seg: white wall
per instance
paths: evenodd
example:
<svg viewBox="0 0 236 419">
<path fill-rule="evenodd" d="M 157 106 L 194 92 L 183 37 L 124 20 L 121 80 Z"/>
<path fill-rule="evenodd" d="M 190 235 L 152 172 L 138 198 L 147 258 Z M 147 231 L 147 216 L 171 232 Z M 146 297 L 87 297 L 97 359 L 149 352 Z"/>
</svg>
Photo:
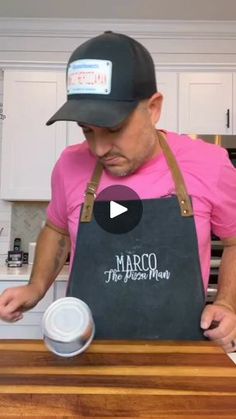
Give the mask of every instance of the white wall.
<svg viewBox="0 0 236 419">
<path fill-rule="evenodd" d="M 138 19 L 164 19 L 219 20 L 231 20 L 236 19 L 236 7 L 235 0 L 152 0 L 64 0 L 0 0 L 0 16 L 5 17 L 51 17 L 74 18 L 98 18 L 102 19 L 107 18 Z"/>
<path fill-rule="evenodd" d="M 231 70 L 231 65 L 235 66 L 236 60 L 236 22 L 203 22 L 175 21 L 113 20 L 51 19 L 0 19 L 0 67 L 22 64 L 32 64 L 51 67 L 56 66 L 65 66 L 71 52 L 80 44 L 89 38 L 109 29 L 130 35 L 143 42 L 153 55 L 160 69 L 167 67 L 171 70 L 179 66 L 181 69 L 193 66 L 195 70 L 205 68 L 209 65 L 216 70 L 222 67 Z"/>
</svg>

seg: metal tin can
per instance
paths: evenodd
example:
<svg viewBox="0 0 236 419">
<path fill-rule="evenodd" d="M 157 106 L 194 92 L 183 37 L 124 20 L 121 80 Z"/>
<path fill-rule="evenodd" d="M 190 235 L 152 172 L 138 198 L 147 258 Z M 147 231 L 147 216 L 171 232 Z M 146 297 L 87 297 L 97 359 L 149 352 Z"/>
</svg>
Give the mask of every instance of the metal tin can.
<svg viewBox="0 0 236 419">
<path fill-rule="evenodd" d="M 43 338 L 45 343 L 49 350 L 58 355 L 64 357 L 72 357 L 85 351 L 92 341 L 95 333 L 95 327 L 91 311 L 87 304 L 81 300 L 73 297 L 64 297 L 55 301 L 48 307 L 43 316 L 42 321 Z"/>
</svg>

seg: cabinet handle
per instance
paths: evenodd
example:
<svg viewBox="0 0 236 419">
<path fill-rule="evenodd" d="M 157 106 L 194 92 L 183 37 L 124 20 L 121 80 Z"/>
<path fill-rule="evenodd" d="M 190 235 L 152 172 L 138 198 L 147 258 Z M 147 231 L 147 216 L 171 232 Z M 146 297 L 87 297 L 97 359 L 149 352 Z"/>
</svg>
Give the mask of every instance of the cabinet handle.
<svg viewBox="0 0 236 419">
<path fill-rule="evenodd" d="M 230 109 L 227 109 L 226 116 L 227 120 L 226 125 L 227 128 L 230 128 Z"/>
<path fill-rule="evenodd" d="M 3 105 L 4 104 L 0 103 L 0 120 L 4 120 L 6 117 L 7 116 L 3 114 Z"/>
</svg>

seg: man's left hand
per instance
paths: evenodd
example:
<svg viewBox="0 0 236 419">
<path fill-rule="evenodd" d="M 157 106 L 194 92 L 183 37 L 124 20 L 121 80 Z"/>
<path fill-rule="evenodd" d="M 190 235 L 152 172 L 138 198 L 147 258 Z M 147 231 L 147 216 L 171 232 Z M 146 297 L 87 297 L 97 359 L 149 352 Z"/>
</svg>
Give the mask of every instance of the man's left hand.
<svg viewBox="0 0 236 419">
<path fill-rule="evenodd" d="M 219 345 L 222 346 L 225 352 L 231 352 L 236 351 L 236 315 L 233 309 L 222 304 L 216 302 L 213 304 L 207 304 L 202 313 L 201 320 L 201 329 L 205 330 L 204 335 L 205 336 Z M 212 326 L 215 324 L 214 328 L 211 329 L 211 324 Z"/>
</svg>

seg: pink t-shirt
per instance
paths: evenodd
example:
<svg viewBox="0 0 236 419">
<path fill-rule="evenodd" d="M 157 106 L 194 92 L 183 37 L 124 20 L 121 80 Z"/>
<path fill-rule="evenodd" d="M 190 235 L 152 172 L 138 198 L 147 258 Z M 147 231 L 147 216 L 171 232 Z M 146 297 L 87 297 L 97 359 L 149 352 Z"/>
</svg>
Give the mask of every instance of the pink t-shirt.
<svg viewBox="0 0 236 419">
<path fill-rule="evenodd" d="M 208 283 L 210 264 L 210 250 L 211 246 L 210 233 L 211 229 L 219 238 L 236 237 L 236 170 L 229 161 L 226 150 L 218 146 L 209 144 L 201 140 L 192 140 L 187 136 L 174 133 L 166 132 L 167 140 L 175 156 L 184 177 L 188 192 L 192 199 L 198 242 L 200 262 L 205 289 Z M 72 243 L 71 258 L 73 258 L 81 206 L 84 201 L 84 193 L 87 183 L 90 179 L 96 163 L 95 157 L 91 154 L 86 141 L 81 144 L 71 146 L 65 149 L 55 166 L 52 176 L 52 198 L 47 210 L 47 217 L 54 225 L 69 231 Z M 141 199 L 157 198 L 176 194 L 172 177 L 163 153 L 148 162 L 131 175 L 117 178 L 104 171 L 99 186 L 98 193 L 107 187 L 115 184 L 124 185 L 133 189 Z"/>
</svg>

